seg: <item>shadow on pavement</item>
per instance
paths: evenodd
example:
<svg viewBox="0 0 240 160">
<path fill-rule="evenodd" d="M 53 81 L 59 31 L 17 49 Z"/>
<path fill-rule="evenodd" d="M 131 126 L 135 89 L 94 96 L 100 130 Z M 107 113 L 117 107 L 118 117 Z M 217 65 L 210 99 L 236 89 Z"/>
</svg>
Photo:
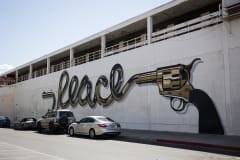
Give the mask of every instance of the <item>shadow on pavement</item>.
<svg viewBox="0 0 240 160">
<path fill-rule="evenodd" d="M 44 130 L 40 132 L 37 131 L 33 131 L 33 133 L 47 135 L 62 135 L 66 134 L 66 131 L 60 130 L 52 131 Z"/>
<path fill-rule="evenodd" d="M 153 145 L 168 147 L 170 147 L 180 149 L 186 149 L 196 151 L 201 151 L 210 153 L 214 153 L 227 155 L 236 156 L 240 156 L 240 150 L 228 150 L 220 149 L 205 147 L 190 145 L 178 144 L 170 143 L 160 142 L 156 140 L 146 139 L 137 138 L 132 137 L 120 136 L 116 138 L 112 138 L 111 140 L 127 142 L 137 143 Z"/>
</svg>

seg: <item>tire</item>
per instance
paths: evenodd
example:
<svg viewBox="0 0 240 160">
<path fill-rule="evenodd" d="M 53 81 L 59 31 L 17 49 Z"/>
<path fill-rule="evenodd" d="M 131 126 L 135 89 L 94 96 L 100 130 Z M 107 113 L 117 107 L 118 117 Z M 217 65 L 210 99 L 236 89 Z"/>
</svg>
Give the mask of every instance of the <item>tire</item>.
<svg viewBox="0 0 240 160">
<path fill-rule="evenodd" d="M 92 139 L 94 139 L 96 135 L 95 134 L 95 130 L 94 129 L 90 129 L 89 132 L 89 137 Z"/>
<path fill-rule="evenodd" d="M 49 122 L 49 130 L 50 132 L 54 131 L 54 126 L 53 122 Z"/>
<path fill-rule="evenodd" d="M 37 130 L 40 134 L 42 131 L 42 127 L 40 121 L 37 125 Z"/>
<path fill-rule="evenodd" d="M 67 128 L 68 124 L 68 117 L 64 116 L 65 117 L 60 118 L 59 123 L 61 127 L 66 128 Z"/>
<path fill-rule="evenodd" d="M 120 133 L 115 134 L 111 135 L 112 139 L 113 138 L 119 137 Z"/>
<path fill-rule="evenodd" d="M 24 130 L 24 124 L 22 124 L 20 129 L 23 130 Z"/>
<path fill-rule="evenodd" d="M 75 129 L 71 127 L 69 130 L 69 136 L 73 137 L 75 135 L 74 130 Z"/>
</svg>

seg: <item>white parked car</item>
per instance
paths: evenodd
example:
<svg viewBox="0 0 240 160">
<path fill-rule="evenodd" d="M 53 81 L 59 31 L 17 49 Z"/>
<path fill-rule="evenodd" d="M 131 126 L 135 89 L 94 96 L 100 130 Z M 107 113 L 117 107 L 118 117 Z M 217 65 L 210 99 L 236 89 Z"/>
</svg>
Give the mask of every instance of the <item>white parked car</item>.
<svg viewBox="0 0 240 160">
<path fill-rule="evenodd" d="M 85 135 L 89 135 L 90 138 L 94 138 L 95 136 L 102 135 L 109 135 L 118 136 L 121 132 L 121 128 L 120 124 L 107 117 L 103 116 L 89 116 L 84 118 L 83 118 L 79 121 L 73 123 L 69 126 L 68 131 L 69 135 L 72 136 L 77 135 L 75 134 Z"/>
</svg>

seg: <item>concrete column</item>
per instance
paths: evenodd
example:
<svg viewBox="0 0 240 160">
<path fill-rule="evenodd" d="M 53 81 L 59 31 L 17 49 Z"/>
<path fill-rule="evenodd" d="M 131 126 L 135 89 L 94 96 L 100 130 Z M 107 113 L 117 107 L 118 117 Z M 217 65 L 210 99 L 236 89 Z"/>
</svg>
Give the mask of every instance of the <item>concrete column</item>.
<svg viewBox="0 0 240 160">
<path fill-rule="evenodd" d="M 50 72 L 50 57 L 48 57 L 47 60 L 47 74 L 51 73 Z"/>
<path fill-rule="evenodd" d="M 29 78 L 27 79 L 32 79 L 32 64 L 30 64 L 29 67 Z"/>
<path fill-rule="evenodd" d="M 18 71 L 17 69 L 15 73 L 16 83 L 18 82 Z"/>
<path fill-rule="evenodd" d="M 105 57 L 104 56 L 106 45 L 106 36 L 104 35 L 102 36 L 101 37 L 101 58 Z"/>
<path fill-rule="evenodd" d="M 73 48 L 70 48 L 70 67 L 74 66 L 74 52 Z"/>
<path fill-rule="evenodd" d="M 152 37 L 153 27 L 153 20 L 151 16 L 148 16 L 147 19 L 147 41 L 149 45 L 152 41 Z"/>
</svg>

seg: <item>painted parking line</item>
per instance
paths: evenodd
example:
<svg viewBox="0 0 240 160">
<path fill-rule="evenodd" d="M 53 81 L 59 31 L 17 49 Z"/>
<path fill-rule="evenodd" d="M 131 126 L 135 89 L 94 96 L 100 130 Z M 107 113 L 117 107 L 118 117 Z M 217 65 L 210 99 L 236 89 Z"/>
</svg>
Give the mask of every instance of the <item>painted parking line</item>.
<svg viewBox="0 0 240 160">
<path fill-rule="evenodd" d="M 0 160 L 35 160 L 65 160 L 62 158 L 58 157 L 44 153 L 39 152 L 34 150 L 29 149 L 19 146 L 11 144 L 4 142 L 0 142 Z"/>
</svg>

